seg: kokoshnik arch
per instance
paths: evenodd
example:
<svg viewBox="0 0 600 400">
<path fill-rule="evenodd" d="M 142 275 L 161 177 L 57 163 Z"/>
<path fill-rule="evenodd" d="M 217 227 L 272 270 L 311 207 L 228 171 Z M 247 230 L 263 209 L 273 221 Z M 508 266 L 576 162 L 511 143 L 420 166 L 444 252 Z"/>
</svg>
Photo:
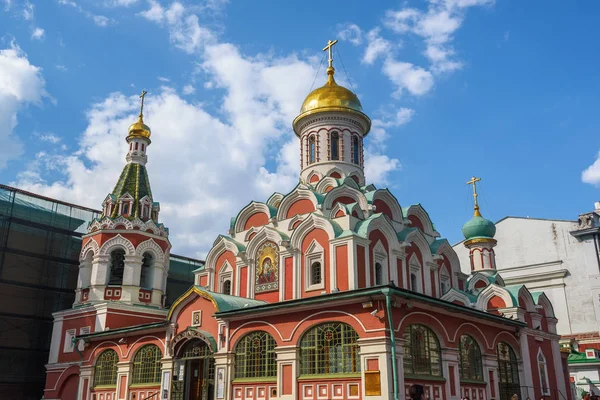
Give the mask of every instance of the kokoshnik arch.
<svg viewBox="0 0 600 400">
<path fill-rule="evenodd" d="M 208 400 L 325 399 L 405 399 L 410 384 L 422 383 L 431 399 L 458 399 L 466 395 L 474 400 L 508 399 L 513 395 L 571 399 L 565 372 L 566 354 L 560 353 L 552 304 L 543 293 L 532 293 L 524 286 L 506 286 L 494 267 L 495 225 L 482 217 L 476 201 L 474 217 L 462 227 L 470 254 L 471 274 L 462 274 L 456 253 L 436 230 L 426 211 L 419 204 L 403 207 L 388 189 L 379 189 L 365 181 L 363 144 L 372 124 L 355 93 L 335 83 L 331 40 L 324 50 L 330 52 L 326 84 L 308 95 L 292 125 L 300 143 L 301 182 L 288 194 L 275 193 L 265 202 L 251 202 L 232 219 L 228 233 L 217 237 L 203 267 L 195 271 L 195 284 L 167 310 L 163 305 L 170 247 L 167 229 L 159 221 L 160 207 L 153 197 L 145 167 L 151 132 L 143 120 L 143 98 L 139 120 L 129 128 L 127 162 L 115 187 L 103 203 L 103 215 L 91 222 L 82 247 L 76 300 L 72 308 L 56 313 L 45 393 L 45 399 L 117 400 L 136 399 Z"/>
</svg>

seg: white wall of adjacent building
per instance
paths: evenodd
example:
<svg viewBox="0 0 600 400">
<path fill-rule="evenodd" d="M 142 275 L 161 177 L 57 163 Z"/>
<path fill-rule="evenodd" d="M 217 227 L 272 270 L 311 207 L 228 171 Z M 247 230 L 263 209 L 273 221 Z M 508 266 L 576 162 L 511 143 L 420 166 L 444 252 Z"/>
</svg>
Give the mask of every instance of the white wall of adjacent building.
<svg viewBox="0 0 600 400">
<path fill-rule="evenodd" d="M 577 221 L 550 220 L 515 217 L 507 217 L 496 223 L 497 231 L 495 237 L 498 241 L 495 249 L 497 268 L 507 285 L 524 284 L 532 291 L 544 291 L 552 302 L 558 322 L 557 329 L 559 334 L 564 335 L 597 332 L 600 328 L 598 323 L 600 314 L 600 269 L 593 240 L 591 238 L 581 241 L 569 233 L 577 229 Z M 460 242 L 453 246 L 459 257 L 463 272 L 470 273 L 469 251 Z"/>
</svg>

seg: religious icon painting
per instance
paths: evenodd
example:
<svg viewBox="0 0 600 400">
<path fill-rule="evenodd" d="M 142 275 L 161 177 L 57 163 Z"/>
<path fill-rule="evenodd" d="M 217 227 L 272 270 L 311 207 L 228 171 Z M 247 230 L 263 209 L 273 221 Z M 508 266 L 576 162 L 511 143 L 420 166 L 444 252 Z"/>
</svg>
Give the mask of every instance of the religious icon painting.
<svg viewBox="0 0 600 400">
<path fill-rule="evenodd" d="M 259 249 L 257 253 L 256 264 L 255 292 L 257 293 L 278 290 L 279 270 L 279 255 L 277 246 L 271 242 L 265 242 Z"/>
</svg>

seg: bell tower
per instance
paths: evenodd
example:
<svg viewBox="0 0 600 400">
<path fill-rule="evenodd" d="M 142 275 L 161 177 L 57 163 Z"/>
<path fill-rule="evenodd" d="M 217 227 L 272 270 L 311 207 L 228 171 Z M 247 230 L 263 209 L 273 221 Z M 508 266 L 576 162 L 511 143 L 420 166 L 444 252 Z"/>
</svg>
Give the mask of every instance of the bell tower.
<svg viewBox="0 0 600 400">
<path fill-rule="evenodd" d="M 126 163 L 112 192 L 108 194 L 102 204 L 102 215 L 89 223 L 88 232 L 83 238 L 76 295 L 75 306 L 108 302 L 114 302 L 163 308 L 169 262 L 170 243 L 168 239 L 168 230 L 159 220 L 160 203 L 154 201 L 146 168 L 147 150 L 150 144 L 151 129 L 143 122 L 143 110 L 146 91 L 140 95 L 141 105 L 138 121 L 130 125 L 126 139 L 129 149 L 126 158 Z"/>
<path fill-rule="evenodd" d="M 323 50 L 328 52 L 327 82 L 323 86 L 312 91 L 303 102 L 300 113 L 293 122 L 293 130 L 300 139 L 301 171 L 300 179 L 302 183 L 314 185 L 321 179 L 329 176 L 338 179 L 352 178 L 360 185 L 365 185 L 363 139 L 369 132 L 371 125 L 371 121 L 367 115 L 363 113 L 361 104 L 356 94 L 344 87 L 337 84 L 334 78 L 335 70 L 333 66 L 333 47 L 338 41 L 329 41 Z"/>
<path fill-rule="evenodd" d="M 477 183 L 482 179 L 474 176 L 466 183 L 473 186 L 474 208 L 474 214 L 471 220 L 464 224 L 462 228 L 462 232 L 465 238 L 464 246 L 469 249 L 469 253 L 472 272 L 481 271 L 495 271 L 496 269 L 494 248 L 497 242 L 494 238 L 496 232 L 496 228 L 493 222 L 482 217 L 478 203 Z"/>
</svg>

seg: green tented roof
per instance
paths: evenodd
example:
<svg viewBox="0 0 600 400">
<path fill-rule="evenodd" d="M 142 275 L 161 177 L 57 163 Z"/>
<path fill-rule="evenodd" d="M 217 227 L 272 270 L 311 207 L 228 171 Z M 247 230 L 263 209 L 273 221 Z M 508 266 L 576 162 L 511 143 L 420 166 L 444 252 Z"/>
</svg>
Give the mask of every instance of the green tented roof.
<svg viewBox="0 0 600 400">
<path fill-rule="evenodd" d="M 438 240 L 434 240 L 430 245 L 430 247 L 432 254 L 436 254 L 438 250 L 444 243 L 448 243 L 449 244 L 447 240 L 445 239 L 436 239 Z"/>
<path fill-rule="evenodd" d="M 146 196 L 152 198 L 151 190 L 148 175 L 145 166 L 135 163 L 128 163 L 125 166 L 116 185 L 111 194 L 120 199 L 123 195 L 128 194 L 134 198 L 129 219 L 139 218 L 139 201 Z M 118 215 L 119 207 L 114 207 L 111 217 L 115 219 Z"/>
<path fill-rule="evenodd" d="M 412 232 L 418 229 L 419 228 L 409 227 L 397 233 L 398 240 L 401 241 L 405 241 L 407 236 Z"/>
</svg>

